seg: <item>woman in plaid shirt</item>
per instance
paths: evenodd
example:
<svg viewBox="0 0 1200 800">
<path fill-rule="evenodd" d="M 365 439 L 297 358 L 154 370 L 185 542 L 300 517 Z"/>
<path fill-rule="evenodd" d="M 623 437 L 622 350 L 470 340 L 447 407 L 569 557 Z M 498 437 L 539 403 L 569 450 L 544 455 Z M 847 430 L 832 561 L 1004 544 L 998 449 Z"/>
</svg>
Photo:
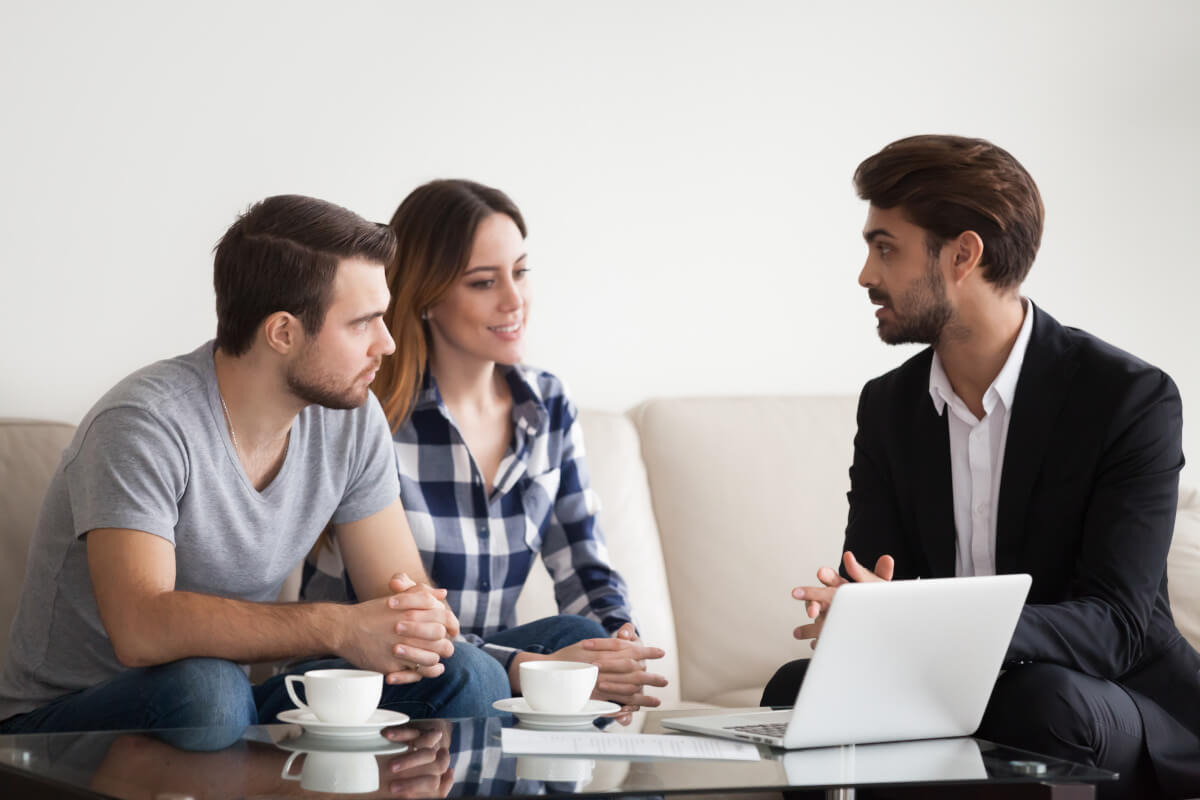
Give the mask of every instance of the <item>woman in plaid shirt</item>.
<svg viewBox="0 0 1200 800">
<path fill-rule="evenodd" d="M 447 601 L 460 620 L 463 639 L 493 656 L 498 669 L 505 669 L 514 695 L 520 693 L 519 664 L 527 660 L 550 659 L 593 662 L 601 668 L 595 698 L 620 702 L 626 709 L 660 704 L 644 687 L 667 685 L 664 677 L 646 671 L 645 660 L 663 657 L 663 651 L 639 642 L 624 580 L 612 567 L 596 519 L 597 501 L 589 486 L 577 410 L 555 375 L 522 365 L 530 300 L 524 219 L 513 202 L 501 191 L 465 180 L 438 180 L 419 187 L 402 202 L 389 224 L 398 238 L 397 258 L 387 269 L 392 301 L 385 316 L 397 345 L 396 353 L 384 361 L 373 386 L 392 424 L 404 509 L 428 574 L 448 592 Z M 553 579 L 560 615 L 515 627 L 515 604 L 538 553 Z M 305 578 L 306 599 L 328 599 L 343 587 L 353 594 L 335 549 L 320 549 Z"/>
</svg>

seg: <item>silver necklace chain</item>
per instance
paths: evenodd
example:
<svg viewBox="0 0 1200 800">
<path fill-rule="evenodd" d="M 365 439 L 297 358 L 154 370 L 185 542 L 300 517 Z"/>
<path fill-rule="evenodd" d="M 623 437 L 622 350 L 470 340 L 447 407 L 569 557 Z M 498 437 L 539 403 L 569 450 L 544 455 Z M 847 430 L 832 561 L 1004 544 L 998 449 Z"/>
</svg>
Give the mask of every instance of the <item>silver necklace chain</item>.
<svg viewBox="0 0 1200 800">
<path fill-rule="evenodd" d="M 235 430 L 228 407 L 223 396 L 219 391 L 219 396 L 228 426 L 231 439 L 237 455 L 240 460 L 240 448 Z M 285 458 L 290 447 L 290 431 L 282 453 Z"/>
<path fill-rule="evenodd" d="M 240 458 L 240 448 L 229 410 L 223 395 L 219 394 L 219 395 L 228 426 L 231 438 L 235 451 Z"/>
</svg>

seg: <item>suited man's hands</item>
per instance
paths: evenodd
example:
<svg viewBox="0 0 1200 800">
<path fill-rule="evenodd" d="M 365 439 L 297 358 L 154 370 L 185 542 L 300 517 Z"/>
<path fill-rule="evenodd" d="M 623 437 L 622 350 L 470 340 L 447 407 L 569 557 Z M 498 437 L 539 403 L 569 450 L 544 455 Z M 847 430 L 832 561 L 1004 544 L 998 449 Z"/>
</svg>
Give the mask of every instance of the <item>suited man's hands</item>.
<svg viewBox="0 0 1200 800">
<path fill-rule="evenodd" d="M 807 615 L 813 622 L 798 626 L 793 633 L 794 639 L 812 639 L 813 648 L 824 624 L 825 618 L 835 593 L 840 586 L 849 582 L 831 567 L 823 566 L 817 572 L 817 578 L 822 585 L 818 587 L 804 586 L 795 588 L 792 593 L 793 597 L 804 602 Z M 854 582 L 871 582 L 890 581 L 894 573 L 895 561 L 890 555 L 883 555 L 876 562 L 874 571 L 869 570 L 858 562 L 851 551 L 845 551 L 843 561 L 847 573 Z"/>
</svg>

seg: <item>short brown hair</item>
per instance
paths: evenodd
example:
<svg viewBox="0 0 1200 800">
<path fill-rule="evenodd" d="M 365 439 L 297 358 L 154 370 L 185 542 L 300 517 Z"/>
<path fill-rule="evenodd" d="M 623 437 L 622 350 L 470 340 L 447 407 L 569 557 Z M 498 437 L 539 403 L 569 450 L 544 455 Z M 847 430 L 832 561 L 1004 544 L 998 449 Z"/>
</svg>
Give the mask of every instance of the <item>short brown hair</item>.
<svg viewBox="0 0 1200 800">
<path fill-rule="evenodd" d="M 332 299 L 332 285 L 340 259 L 359 257 L 386 265 L 395 253 L 395 239 L 388 227 L 368 221 L 342 207 L 318 199 L 297 195 L 278 195 L 254 204 L 234 222 L 215 247 L 214 282 L 218 325 L 216 343 L 221 350 L 236 357 L 250 350 L 259 324 L 269 315 L 284 310 L 298 318 L 307 334 L 318 333 Z"/>
<path fill-rule="evenodd" d="M 881 209 L 900 207 L 910 222 L 928 231 L 927 246 L 935 255 L 945 242 L 968 230 L 976 232 L 984 242 L 982 265 L 984 278 L 1001 289 L 1019 285 L 1026 278 L 1040 245 L 1045 211 L 1035 181 L 1017 160 L 1006 151 L 985 140 L 947 135 L 918 135 L 893 142 L 858 165 L 853 178 L 858 196 Z"/>
<path fill-rule="evenodd" d="M 502 214 L 511 218 L 524 238 L 527 234 L 526 225 L 517 206 L 503 191 L 471 181 L 458 179 L 443 179 L 427 183 L 412 191 L 399 205 L 389 224 L 397 243 L 395 257 L 389 262 L 387 272 L 391 299 L 385 318 L 397 347 L 393 355 L 384 359 L 372 385 L 394 430 L 402 425 L 414 403 L 428 362 L 429 344 L 427 324 L 422 317 L 423 312 L 440 302 L 467 267 L 479 223 L 494 214 Z"/>
</svg>

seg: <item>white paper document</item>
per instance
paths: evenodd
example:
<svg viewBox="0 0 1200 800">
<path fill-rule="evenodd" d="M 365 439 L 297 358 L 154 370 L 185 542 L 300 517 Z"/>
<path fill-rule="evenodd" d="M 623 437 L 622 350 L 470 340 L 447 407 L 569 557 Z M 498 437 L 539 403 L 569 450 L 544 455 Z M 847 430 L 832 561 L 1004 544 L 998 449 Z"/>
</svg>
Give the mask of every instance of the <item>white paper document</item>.
<svg viewBox="0 0 1200 800">
<path fill-rule="evenodd" d="M 705 737 L 677 735 L 574 732 L 548 732 L 506 728 L 501 731 L 502 749 L 505 754 L 668 758 L 760 761 L 759 749 L 752 744 Z"/>
</svg>

